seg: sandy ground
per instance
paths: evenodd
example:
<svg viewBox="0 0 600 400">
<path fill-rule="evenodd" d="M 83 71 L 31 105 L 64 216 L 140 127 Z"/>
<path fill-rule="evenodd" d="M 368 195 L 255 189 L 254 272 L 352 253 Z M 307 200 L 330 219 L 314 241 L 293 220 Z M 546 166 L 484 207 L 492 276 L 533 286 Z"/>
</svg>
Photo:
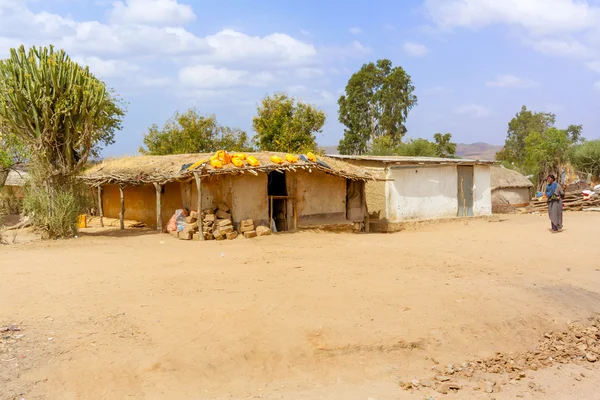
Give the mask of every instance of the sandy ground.
<svg viewBox="0 0 600 400">
<path fill-rule="evenodd" d="M 591 363 L 560 365 L 527 373 L 527 378 L 510 384 L 507 377 L 498 376 L 494 394 L 468 389 L 479 385 L 477 376 L 456 394 L 443 395 L 431 389 L 404 391 L 398 381 L 432 378 L 436 367 L 493 355 L 496 351 L 517 353 L 532 349 L 546 331 L 562 331 L 569 322 L 585 319 L 600 311 L 600 214 L 566 213 L 564 233 L 550 235 L 545 216 L 508 216 L 500 222 L 473 221 L 430 226 L 417 231 L 385 235 L 298 233 L 227 242 L 187 242 L 145 231 L 86 231 L 78 239 L 0 247 L 0 327 L 15 323 L 22 331 L 0 334 L 0 399 L 249 399 L 463 399 L 600 399 L 600 369 Z M 543 388 L 543 392 L 530 389 L 530 382 Z"/>
</svg>

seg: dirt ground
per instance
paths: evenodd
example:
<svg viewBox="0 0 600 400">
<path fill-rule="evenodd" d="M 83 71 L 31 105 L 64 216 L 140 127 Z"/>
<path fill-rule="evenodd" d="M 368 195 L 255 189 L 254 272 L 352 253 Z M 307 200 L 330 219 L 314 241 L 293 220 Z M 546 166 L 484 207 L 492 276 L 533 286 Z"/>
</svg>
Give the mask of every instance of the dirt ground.
<svg viewBox="0 0 600 400">
<path fill-rule="evenodd" d="M 0 333 L 0 399 L 290 399 L 294 400 L 323 399 L 375 400 L 400 399 L 600 399 L 600 368 L 586 360 L 528 371 L 523 379 L 513 380 L 505 374 L 481 375 L 460 379 L 461 390 L 444 395 L 433 388 L 403 390 L 398 382 L 433 379 L 448 366 L 494 356 L 496 352 L 516 354 L 532 350 L 547 332 L 563 332 L 570 322 L 586 320 L 600 311 L 600 214 L 567 213 L 564 233 L 550 235 L 546 216 L 520 215 L 503 217 L 501 222 L 472 221 L 436 225 L 409 232 L 364 235 L 308 232 L 222 242 L 187 242 L 145 231 L 86 230 L 78 239 L 0 247 L 0 327 L 14 324 L 21 330 Z M 476 389 L 482 380 L 494 380 L 493 393 Z"/>
</svg>

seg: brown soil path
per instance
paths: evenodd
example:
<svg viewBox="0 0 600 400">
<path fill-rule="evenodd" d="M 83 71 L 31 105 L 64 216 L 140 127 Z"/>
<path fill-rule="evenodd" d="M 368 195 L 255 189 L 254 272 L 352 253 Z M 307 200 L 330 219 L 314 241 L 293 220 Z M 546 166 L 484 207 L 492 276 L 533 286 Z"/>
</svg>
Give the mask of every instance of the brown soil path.
<svg viewBox="0 0 600 400">
<path fill-rule="evenodd" d="M 210 399 L 282 398 L 289 399 L 401 399 L 446 398 L 435 391 L 401 391 L 398 381 L 429 377 L 436 361 L 442 366 L 502 352 L 522 352 L 532 349 L 545 332 L 565 329 L 566 324 L 600 312 L 600 215 L 574 213 L 565 215 L 565 233 L 551 236 L 545 216 L 509 216 L 502 222 L 473 221 L 431 226 L 421 231 L 382 235 L 300 233 L 228 242 L 183 242 L 167 236 L 141 232 L 89 232 L 74 240 L 0 248 L 0 326 L 15 322 L 23 330 L 0 338 L 0 398 L 95 399 L 145 398 Z M 538 371 L 527 376 L 545 388 L 544 394 L 528 391 L 528 381 L 520 381 L 492 394 L 462 390 L 454 398 L 594 398 L 600 386 L 600 372 L 593 365 L 568 365 Z M 588 373 L 577 380 L 582 368 Z"/>
</svg>

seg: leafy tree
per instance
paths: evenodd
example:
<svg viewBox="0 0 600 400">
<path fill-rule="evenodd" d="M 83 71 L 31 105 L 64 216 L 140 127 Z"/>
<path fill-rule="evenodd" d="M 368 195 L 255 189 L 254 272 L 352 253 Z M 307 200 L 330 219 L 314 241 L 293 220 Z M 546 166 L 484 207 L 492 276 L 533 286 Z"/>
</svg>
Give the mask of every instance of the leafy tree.
<svg viewBox="0 0 600 400">
<path fill-rule="evenodd" d="M 456 150 L 456 144 L 451 142 L 451 133 L 443 134 L 435 133 L 435 143 L 423 138 L 410 139 L 408 142 L 403 142 L 395 147 L 390 137 L 385 136 L 375 139 L 372 146 L 371 155 L 386 156 L 392 156 L 433 157 L 454 157 Z"/>
<path fill-rule="evenodd" d="M 553 113 L 538 112 L 534 112 L 527 110 L 526 106 L 522 106 L 521 111 L 509 122 L 507 136 L 504 148 L 497 154 L 496 158 L 500 161 L 505 161 L 520 166 L 524 166 L 527 157 L 526 138 L 531 134 L 535 132 L 543 135 L 547 130 L 554 126 L 557 117 Z"/>
<path fill-rule="evenodd" d="M 345 90 L 346 94 L 340 97 L 338 101 L 339 109 L 339 120 L 345 127 L 344 136 L 337 147 L 341 154 L 365 154 L 377 139 L 386 136 L 390 138 L 390 144 L 394 147 L 399 145 L 407 130 L 404 124 L 411 109 L 417 104 L 417 100 L 411 78 L 402 67 L 393 67 L 390 60 L 384 59 L 374 63 L 364 64 L 361 69 L 350 78 Z"/>
<path fill-rule="evenodd" d="M 527 170 L 537 174 L 538 185 L 541 185 L 547 176 L 552 173 L 559 176 L 561 166 L 568 160 L 571 143 L 571 138 L 567 130 L 562 130 L 552 127 L 542 133 L 538 132 L 530 133 L 525 139 L 526 156 L 525 163 Z"/>
<path fill-rule="evenodd" d="M 326 119 L 326 113 L 314 106 L 296 100 L 283 93 L 276 93 L 271 96 L 267 96 L 262 100 L 257 109 L 257 114 L 253 119 L 253 127 L 256 133 L 254 141 L 260 150 L 296 153 L 318 150 L 315 134 L 321 132 Z"/>
<path fill-rule="evenodd" d="M 140 147 L 139 153 L 153 155 L 184 154 L 211 152 L 221 149 L 232 151 L 252 151 L 247 134 L 240 129 L 221 126 L 214 115 L 208 116 L 201 115 L 197 110 L 192 108 L 183 113 L 176 112 L 160 129 L 156 124 L 152 125 L 144 136 L 143 142 L 145 147 Z"/>
<path fill-rule="evenodd" d="M 453 136 L 449 133 L 443 134 L 437 132 L 434 136 L 435 144 L 436 142 L 437 157 L 447 158 L 451 158 L 455 157 L 456 153 L 456 149 L 457 147 L 456 143 L 451 142 Z"/>
<path fill-rule="evenodd" d="M 64 51 L 55 51 L 53 47 L 34 47 L 28 50 L 22 46 L 18 49 L 11 49 L 10 58 L 0 61 L 0 120 L 4 129 L 18 146 L 24 146 L 34 168 L 30 176 L 31 186 L 38 189 L 26 203 L 32 205 L 28 211 L 34 216 L 34 222 L 51 237 L 72 234 L 76 231 L 77 200 L 73 178 L 86 164 L 89 156 L 103 145 L 112 143 L 115 130 L 120 129 L 124 112 L 121 102 L 115 99 L 104 83 L 92 75 L 88 68 L 84 68 L 71 60 Z"/>
<path fill-rule="evenodd" d="M 571 161 L 577 170 L 584 172 L 590 173 L 596 176 L 600 176 L 600 140 L 594 140 L 592 141 L 587 141 L 581 144 L 576 145 L 572 150 L 571 157 Z"/>
</svg>

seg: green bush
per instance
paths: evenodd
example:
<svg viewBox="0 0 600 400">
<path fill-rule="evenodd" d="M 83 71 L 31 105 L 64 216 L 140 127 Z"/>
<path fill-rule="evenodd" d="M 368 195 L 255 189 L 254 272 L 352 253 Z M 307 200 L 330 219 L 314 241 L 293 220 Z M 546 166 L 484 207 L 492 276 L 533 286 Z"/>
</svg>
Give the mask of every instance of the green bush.
<svg viewBox="0 0 600 400">
<path fill-rule="evenodd" d="M 77 235 L 77 219 L 78 215 L 85 213 L 89 198 L 84 194 L 86 193 L 80 184 L 72 181 L 64 184 L 60 185 L 61 189 L 54 189 L 51 193 L 40 185 L 28 184 L 26 187 L 23 205 L 25 212 L 29 215 L 32 220 L 34 225 L 42 231 L 43 238 L 68 238 Z"/>
<path fill-rule="evenodd" d="M 600 176 L 600 140 L 592 140 L 576 146 L 572 150 L 571 159 L 573 164 L 578 171 L 590 173 L 596 176 Z"/>
</svg>

